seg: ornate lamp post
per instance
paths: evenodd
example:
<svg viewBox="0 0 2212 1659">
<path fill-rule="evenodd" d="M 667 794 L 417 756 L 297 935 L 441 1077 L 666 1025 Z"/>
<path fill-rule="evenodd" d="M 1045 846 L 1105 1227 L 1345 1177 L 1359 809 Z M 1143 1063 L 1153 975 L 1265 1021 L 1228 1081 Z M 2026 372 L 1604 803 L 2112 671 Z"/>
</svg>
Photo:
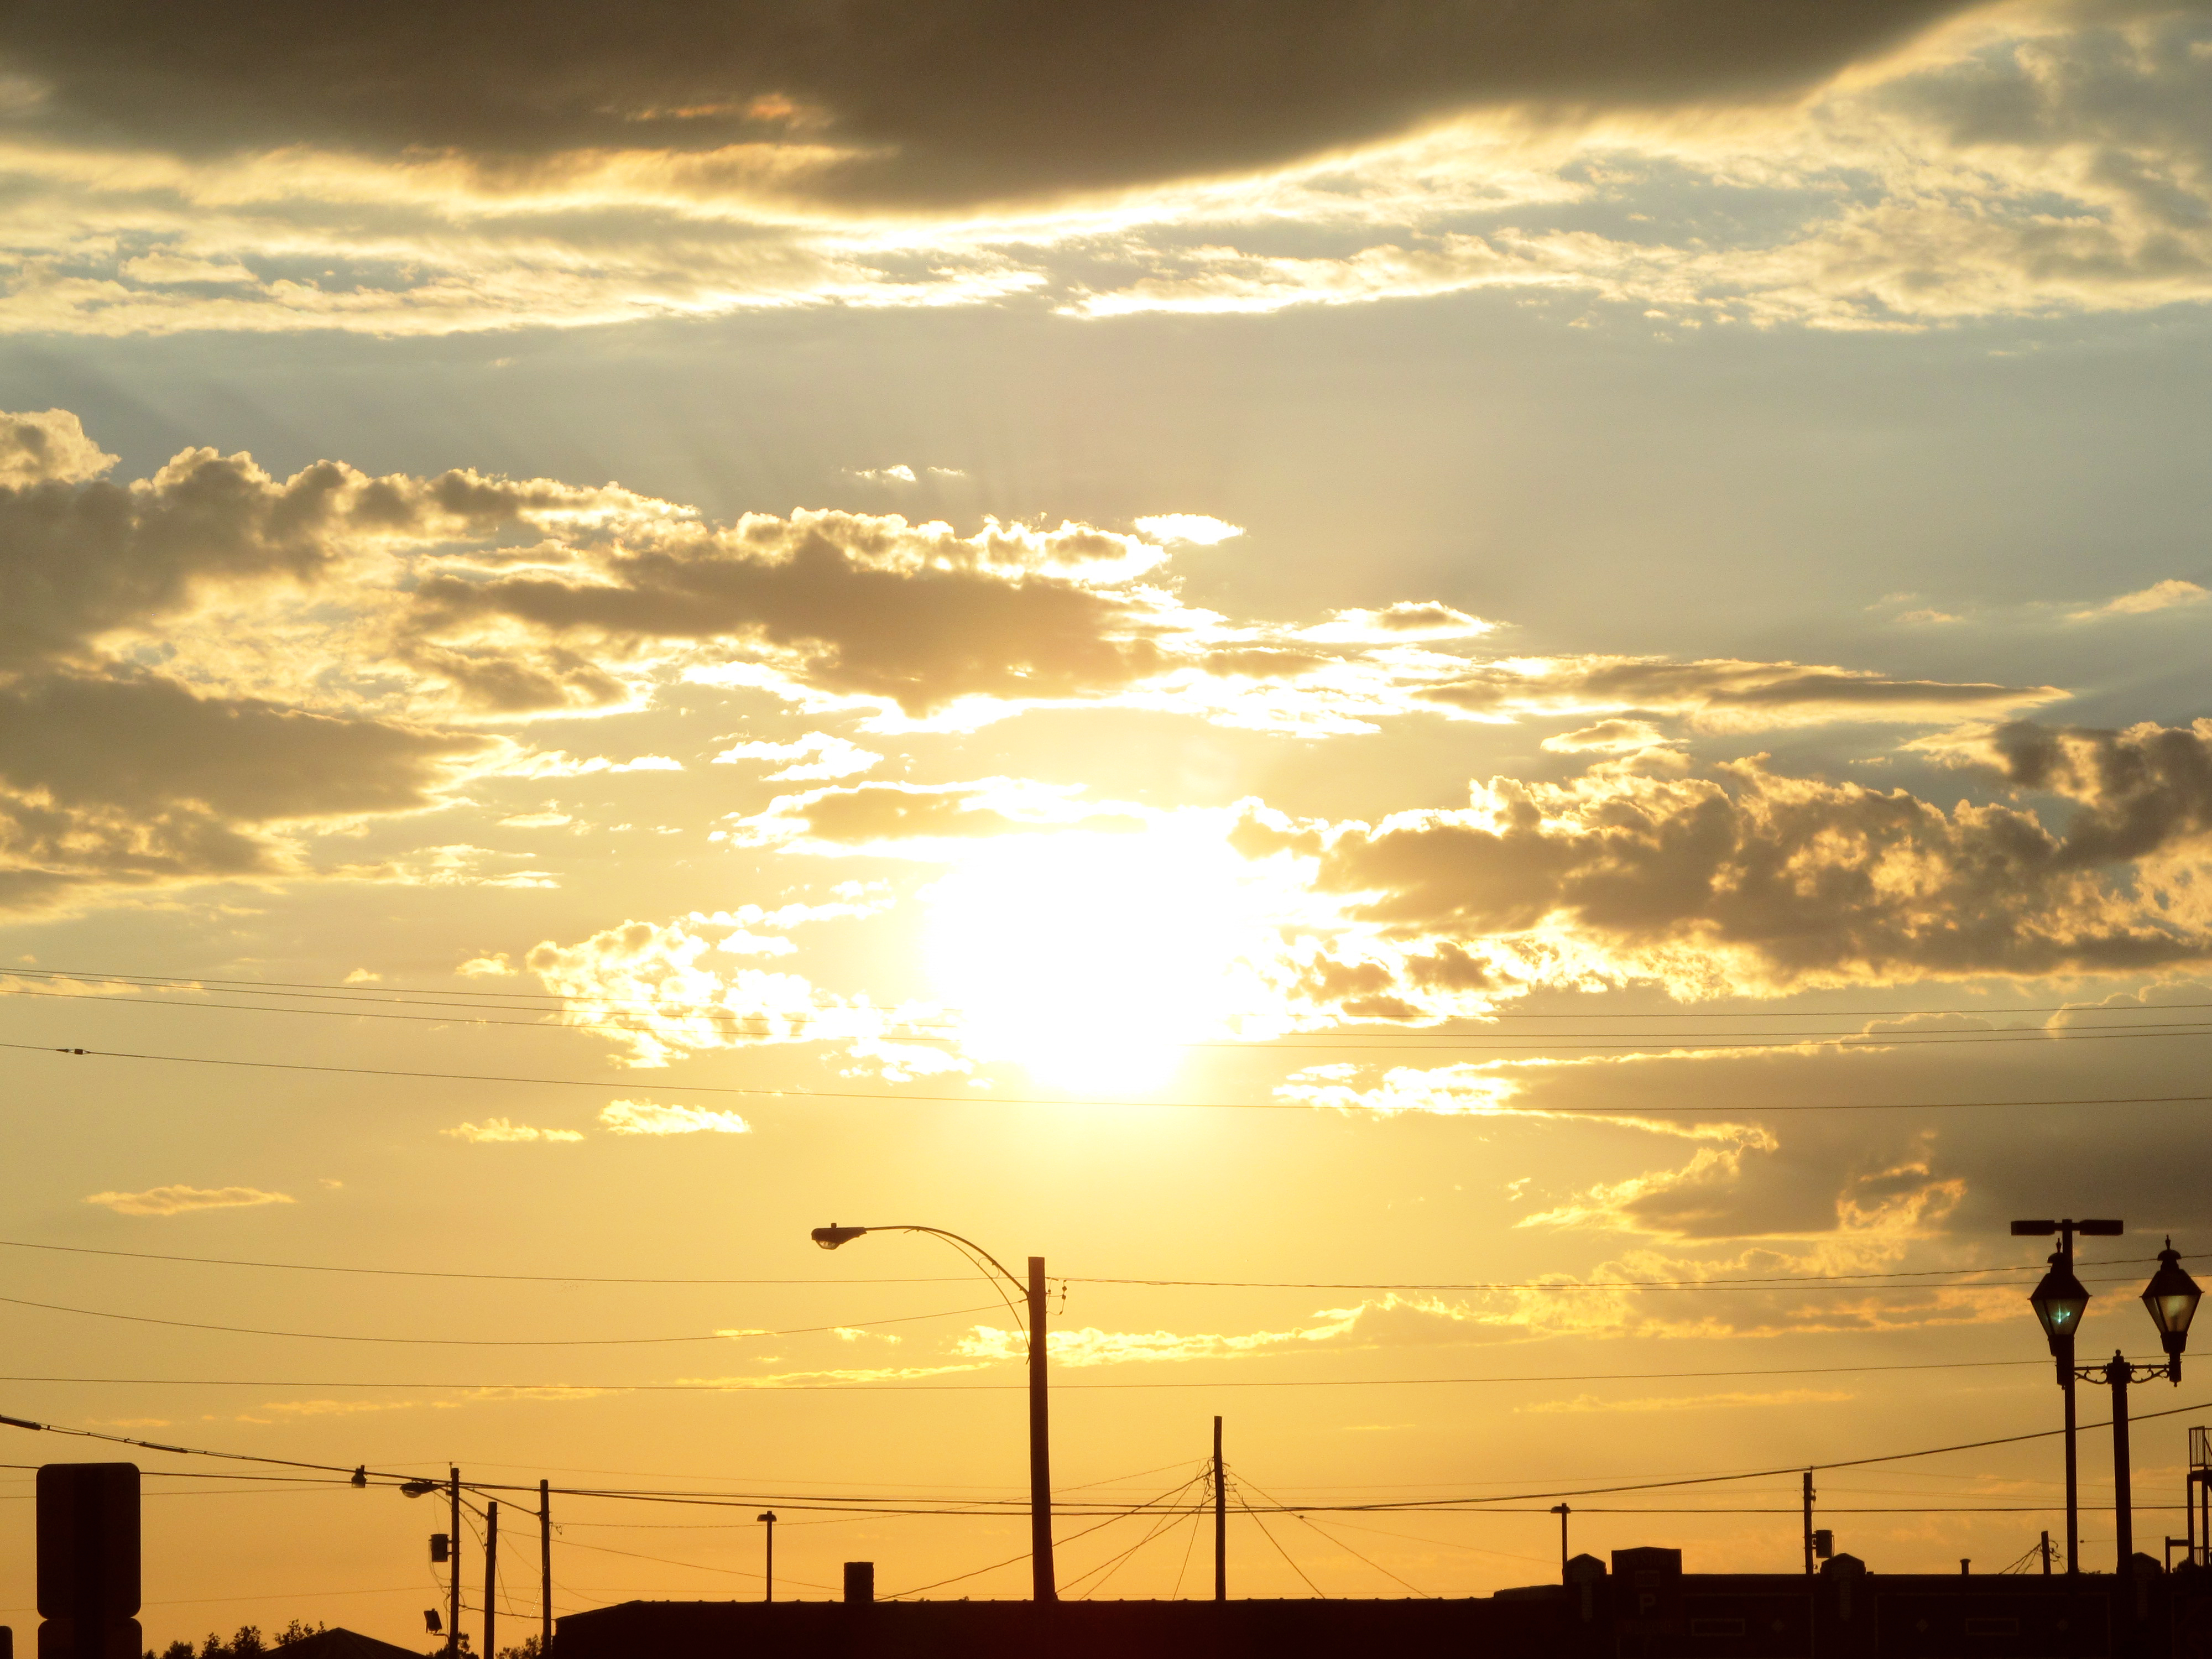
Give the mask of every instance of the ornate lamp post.
<svg viewBox="0 0 2212 1659">
<path fill-rule="evenodd" d="M 907 1231 L 927 1233 L 951 1243 L 988 1273 L 993 1272 L 1027 1299 L 1026 1335 L 1029 1385 L 1033 1599 L 1041 1604 L 1057 1601 L 1052 1529 L 1045 1333 L 1045 1265 L 1043 1257 L 1029 1257 L 1027 1282 L 1018 1279 L 974 1242 L 942 1229 L 910 1224 L 870 1227 L 833 1225 L 811 1230 L 812 1240 L 823 1249 L 832 1249 L 870 1232 Z"/>
<path fill-rule="evenodd" d="M 2112 1390 L 2118 1576 L 2124 1582 L 2132 1577 L 2133 1541 L 2127 1390 L 2131 1384 L 2164 1378 L 2178 1386 L 2188 1330 L 2203 1291 L 2183 1268 L 2169 1239 L 2142 1299 L 2158 1328 L 2166 1358 L 2157 1364 L 2131 1364 L 2119 1351 L 2106 1364 L 2081 1367 L 2075 1363 L 2075 1338 L 2090 1297 L 2073 1273 L 2073 1236 L 2119 1236 L 2124 1224 L 2116 1220 L 2069 1221 L 2014 1221 L 2013 1236 L 2060 1236 L 2062 1247 L 2050 1257 L 2050 1268 L 2029 1297 L 2053 1354 L 2064 1400 L 2064 1453 L 2067 1518 L 2067 1572 L 2075 1574 L 2078 1535 L 2075 1388 L 2077 1382 L 2105 1382 Z"/>
</svg>

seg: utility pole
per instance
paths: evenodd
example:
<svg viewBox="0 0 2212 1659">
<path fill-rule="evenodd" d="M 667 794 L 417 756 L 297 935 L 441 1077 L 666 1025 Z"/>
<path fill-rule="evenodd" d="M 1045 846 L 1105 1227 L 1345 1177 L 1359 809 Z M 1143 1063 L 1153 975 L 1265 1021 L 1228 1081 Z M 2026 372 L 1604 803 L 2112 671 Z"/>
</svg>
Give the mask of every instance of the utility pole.
<svg viewBox="0 0 2212 1659">
<path fill-rule="evenodd" d="M 496 1659 L 495 1636 L 496 1559 L 498 1539 L 498 1503 L 493 1500 L 487 1503 L 484 1607 L 483 1612 L 483 1649 L 482 1659 Z"/>
<path fill-rule="evenodd" d="M 1569 1519 L 1571 1506 L 1564 1502 L 1553 1507 L 1552 1511 L 1560 1516 L 1560 1552 L 1562 1583 L 1565 1583 L 1569 1559 Z"/>
<path fill-rule="evenodd" d="M 458 1467 L 449 1467 L 449 1603 L 447 1638 L 447 1649 L 458 1656 L 461 1637 L 461 1554 L 460 1486 Z"/>
<path fill-rule="evenodd" d="M 2118 1577 L 2124 1589 L 2131 1584 L 2134 1572 L 2132 1532 L 2131 1465 L 2130 1448 L 2128 1389 L 2132 1379 L 2131 1368 L 2123 1354 L 2117 1351 L 2106 1370 L 2106 1377 L 2112 1390 L 2112 1426 Z"/>
<path fill-rule="evenodd" d="M 2051 1562 L 2052 1553 L 2049 1530 L 2045 1529 L 2040 1533 L 2039 1551 L 2042 1576 L 2048 1577 L 2051 1575 Z"/>
<path fill-rule="evenodd" d="M 1041 1604 L 1057 1600 L 1054 1556 L 1047 1384 L 1046 1297 L 1045 1259 L 1033 1255 L 1028 1259 L 1029 1354 L 1033 1599 Z"/>
<path fill-rule="evenodd" d="M 773 1510 L 762 1512 L 756 1519 L 765 1526 L 764 1602 L 772 1602 L 774 1598 L 774 1530 L 777 1517 Z"/>
<path fill-rule="evenodd" d="M 1815 1574 L 1815 1547 L 1813 1522 L 1814 1516 L 1814 1489 L 1812 1469 L 1808 1468 L 1802 1474 L 1802 1516 L 1803 1571 L 1809 1577 Z"/>
<path fill-rule="evenodd" d="M 1225 1505 L 1225 1484 L 1223 1445 L 1223 1417 L 1217 1415 L 1212 1419 L 1212 1472 L 1214 1517 L 1214 1601 L 1225 1603 L 1227 1597 Z"/>
<path fill-rule="evenodd" d="M 539 1486 L 540 1506 L 541 1626 L 540 1659 L 549 1659 L 553 1646 L 554 1632 L 550 1516 L 550 1481 L 542 1478 Z"/>
</svg>

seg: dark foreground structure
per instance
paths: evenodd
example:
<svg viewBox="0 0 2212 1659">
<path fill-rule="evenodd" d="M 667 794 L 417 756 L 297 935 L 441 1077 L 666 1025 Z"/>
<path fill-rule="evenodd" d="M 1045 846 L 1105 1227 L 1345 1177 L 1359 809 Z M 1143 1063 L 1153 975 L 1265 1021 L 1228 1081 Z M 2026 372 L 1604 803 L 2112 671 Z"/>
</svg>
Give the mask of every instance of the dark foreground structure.
<svg viewBox="0 0 2212 1659">
<path fill-rule="evenodd" d="M 2112 1577 L 1875 1575 L 1849 1555 L 1831 1560 L 1820 1575 L 1683 1574 L 1676 1549 L 1615 1551 L 1610 1565 L 1584 1555 L 1569 1564 L 1568 1582 L 1467 1600 L 1021 1602 L 1014 1601 L 630 1602 L 560 1619 L 556 1659 L 2212 1659 L 2212 1571 L 2186 1567 L 2168 1577 L 2148 1557 L 2130 1588 Z"/>
</svg>

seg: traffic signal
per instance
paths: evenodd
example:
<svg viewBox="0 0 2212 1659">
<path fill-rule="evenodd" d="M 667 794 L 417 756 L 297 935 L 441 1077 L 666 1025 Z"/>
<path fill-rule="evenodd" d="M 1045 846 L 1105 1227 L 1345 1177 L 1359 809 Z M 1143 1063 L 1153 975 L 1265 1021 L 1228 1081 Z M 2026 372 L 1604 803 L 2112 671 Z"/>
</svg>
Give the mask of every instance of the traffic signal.
<svg viewBox="0 0 2212 1659">
<path fill-rule="evenodd" d="M 451 1540 L 448 1534 L 439 1533 L 430 1535 L 430 1559 L 433 1564 L 445 1564 L 451 1559 Z"/>
<path fill-rule="evenodd" d="M 1833 1532 L 1829 1529 L 1815 1529 L 1812 1534 L 1814 1552 L 1816 1558 L 1826 1560 L 1833 1556 Z"/>
<path fill-rule="evenodd" d="M 36 1474 L 37 1601 L 41 1618 L 37 1659 L 140 1659 L 143 1635 L 136 1619 L 141 1595 L 139 1469 L 130 1463 L 44 1465 Z"/>
</svg>

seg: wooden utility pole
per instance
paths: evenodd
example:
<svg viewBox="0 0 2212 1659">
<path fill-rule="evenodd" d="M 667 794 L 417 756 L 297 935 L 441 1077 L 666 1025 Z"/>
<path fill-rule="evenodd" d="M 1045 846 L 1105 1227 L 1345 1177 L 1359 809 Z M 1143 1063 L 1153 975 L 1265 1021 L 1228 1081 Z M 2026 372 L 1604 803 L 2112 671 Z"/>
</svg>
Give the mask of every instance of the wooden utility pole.
<svg viewBox="0 0 2212 1659">
<path fill-rule="evenodd" d="M 449 1467 L 449 1603 L 447 1637 L 447 1649 L 458 1656 L 461 1634 L 461 1553 L 460 1487 L 458 1467 Z"/>
<path fill-rule="evenodd" d="M 1809 1577 L 1815 1574 L 1815 1549 L 1813 1522 L 1814 1514 L 1814 1490 L 1812 1470 L 1808 1468 L 1802 1474 L 1802 1515 L 1803 1571 Z"/>
<path fill-rule="evenodd" d="M 553 1649 L 554 1633 L 550 1516 L 550 1481 L 542 1478 L 539 1486 L 540 1504 L 541 1614 L 540 1659 L 546 1659 Z"/>
<path fill-rule="evenodd" d="M 1560 1554 L 1563 1585 L 1566 1581 L 1566 1571 L 1569 1560 L 1569 1517 L 1571 1512 L 1570 1505 L 1564 1502 L 1553 1507 L 1553 1511 L 1560 1516 Z"/>
<path fill-rule="evenodd" d="M 498 1540 L 498 1503 L 495 1500 L 487 1503 L 486 1518 L 485 1584 L 483 1614 L 483 1646 L 481 1659 L 495 1659 L 497 1650 L 495 1644 L 496 1557 Z"/>
<path fill-rule="evenodd" d="M 1225 1504 L 1225 1484 L 1223 1448 L 1223 1418 L 1218 1415 L 1212 1419 L 1212 1473 L 1214 1513 L 1214 1600 L 1218 1602 L 1227 1601 Z"/>
<path fill-rule="evenodd" d="M 1045 1259 L 1034 1255 L 1028 1260 L 1029 1353 L 1033 1599 L 1040 1604 L 1057 1600 L 1054 1554 L 1047 1384 L 1046 1297 Z"/>
</svg>

